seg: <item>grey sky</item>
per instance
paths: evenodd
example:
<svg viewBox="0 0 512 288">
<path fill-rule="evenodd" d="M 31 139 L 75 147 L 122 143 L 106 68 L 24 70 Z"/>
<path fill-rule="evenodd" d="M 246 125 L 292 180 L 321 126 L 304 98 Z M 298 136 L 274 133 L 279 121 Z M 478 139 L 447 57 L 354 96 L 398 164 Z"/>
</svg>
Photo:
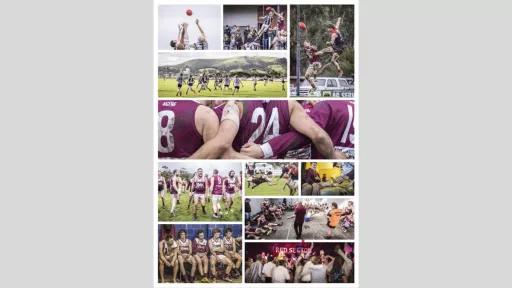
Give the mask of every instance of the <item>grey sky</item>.
<svg viewBox="0 0 512 288">
<path fill-rule="evenodd" d="M 286 51 L 272 50 L 265 50 L 263 55 L 260 51 L 247 50 L 233 51 L 207 51 L 195 52 L 166 53 L 163 52 L 159 54 L 159 66 L 168 65 L 176 65 L 192 59 L 219 59 L 232 58 L 242 56 L 266 56 L 280 58 L 286 58 Z"/>
</svg>

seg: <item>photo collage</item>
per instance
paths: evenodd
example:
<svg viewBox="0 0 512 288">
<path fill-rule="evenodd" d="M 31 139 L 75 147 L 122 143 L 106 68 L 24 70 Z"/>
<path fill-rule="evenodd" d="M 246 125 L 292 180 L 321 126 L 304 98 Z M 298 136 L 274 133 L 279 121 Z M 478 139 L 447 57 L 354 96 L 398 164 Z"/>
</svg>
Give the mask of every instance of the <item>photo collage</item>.
<svg viewBox="0 0 512 288">
<path fill-rule="evenodd" d="M 330 1 L 320 4 L 291 1 L 251 1 L 240 3 L 225 1 L 198 1 L 188 4 L 167 0 L 155 0 L 154 5 L 154 184 L 154 287 L 202 285 L 255 287 L 270 286 L 275 282 L 290 287 L 312 283 L 358 287 L 358 229 L 359 225 L 358 160 L 358 115 L 357 24 L 358 3 L 353 1 Z"/>
</svg>

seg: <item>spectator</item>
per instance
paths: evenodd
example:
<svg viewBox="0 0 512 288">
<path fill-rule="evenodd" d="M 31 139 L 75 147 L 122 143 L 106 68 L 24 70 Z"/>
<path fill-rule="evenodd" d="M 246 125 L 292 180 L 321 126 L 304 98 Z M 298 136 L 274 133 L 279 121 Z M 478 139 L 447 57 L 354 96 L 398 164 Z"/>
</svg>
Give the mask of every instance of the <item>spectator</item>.
<svg viewBox="0 0 512 288">
<path fill-rule="evenodd" d="M 295 215 L 294 228 L 296 235 L 296 239 L 300 239 L 302 236 L 302 232 L 304 220 L 306 214 L 306 210 L 302 203 L 300 201 L 295 209 Z"/>
<path fill-rule="evenodd" d="M 271 256 L 268 257 L 268 262 L 264 264 L 262 269 L 262 273 L 265 278 L 265 283 L 272 283 L 272 272 L 273 270 L 276 266 Z"/>
<path fill-rule="evenodd" d="M 285 282 L 290 280 L 290 275 L 288 270 L 285 266 L 285 260 L 281 260 L 278 262 L 278 266 L 275 267 L 272 271 L 272 283 L 285 283 Z"/>
</svg>

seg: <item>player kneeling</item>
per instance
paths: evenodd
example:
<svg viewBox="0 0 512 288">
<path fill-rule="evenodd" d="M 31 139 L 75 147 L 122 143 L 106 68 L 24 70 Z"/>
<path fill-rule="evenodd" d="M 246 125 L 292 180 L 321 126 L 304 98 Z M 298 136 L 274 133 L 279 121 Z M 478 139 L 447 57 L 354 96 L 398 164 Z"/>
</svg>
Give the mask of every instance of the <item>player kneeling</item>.
<svg viewBox="0 0 512 288">
<path fill-rule="evenodd" d="M 210 262 L 211 272 L 213 276 L 213 280 L 216 281 L 217 277 L 216 265 L 219 261 L 226 266 L 224 275 L 223 280 L 229 282 L 233 282 L 229 276 L 229 275 L 233 266 L 232 262 L 229 258 L 224 255 L 225 251 L 223 241 L 220 237 L 220 231 L 217 227 L 213 231 L 213 237 L 209 241 L 209 247 L 211 254 L 210 258 Z"/>
<path fill-rule="evenodd" d="M 207 277 L 208 273 L 208 255 L 207 257 L 208 249 L 208 241 L 204 237 L 204 230 L 198 230 L 195 238 L 193 242 L 193 252 L 195 260 L 196 260 L 198 269 L 201 276 L 201 282 L 205 283 L 209 282 Z"/>
</svg>

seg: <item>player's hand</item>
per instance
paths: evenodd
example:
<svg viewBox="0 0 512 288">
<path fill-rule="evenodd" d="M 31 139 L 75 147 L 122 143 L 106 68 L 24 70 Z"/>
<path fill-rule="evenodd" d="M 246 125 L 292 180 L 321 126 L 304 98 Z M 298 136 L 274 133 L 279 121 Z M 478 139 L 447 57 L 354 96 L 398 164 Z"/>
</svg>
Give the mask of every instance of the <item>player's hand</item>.
<svg viewBox="0 0 512 288">
<path fill-rule="evenodd" d="M 198 24 L 199 24 L 199 21 L 196 17 L 195 23 Z"/>
<path fill-rule="evenodd" d="M 347 155 L 344 153 L 339 151 L 335 151 L 335 155 L 336 159 L 348 159 Z"/>
<path fill-rule="evenodd" d="M 248 142 L 241 147 L 240 153 L 247 156 L 260 159 L 264 157 L 264 155 L 260 145 L 256 144 L 252 142 Z"/>
</svg>

